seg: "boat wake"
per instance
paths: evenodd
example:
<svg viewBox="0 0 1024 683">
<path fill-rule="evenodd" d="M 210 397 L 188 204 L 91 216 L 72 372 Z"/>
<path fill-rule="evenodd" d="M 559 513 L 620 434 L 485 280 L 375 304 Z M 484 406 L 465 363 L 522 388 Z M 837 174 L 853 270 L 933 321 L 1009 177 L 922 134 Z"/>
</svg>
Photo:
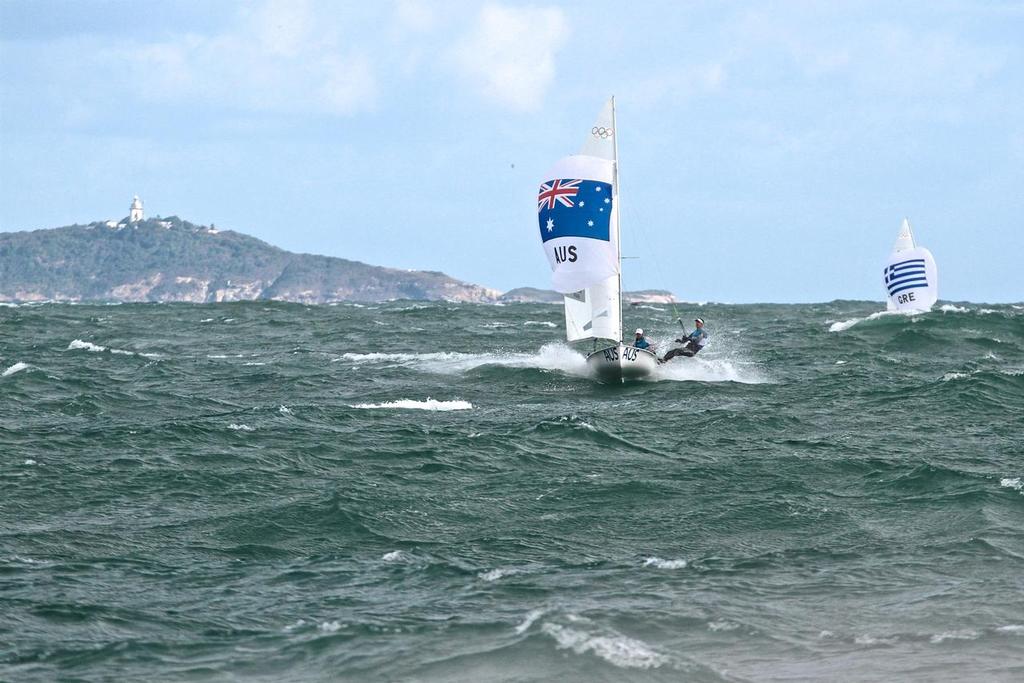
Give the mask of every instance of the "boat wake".
<svg viewBox="0 0 1024 683">
<path fill-rule="evenodd" d="M 481 367 L 490 366 L 555 371 L 574 376 L 589 376 L 585 356 L 562 343 L 551 343 L 543 346 L 536 352 L 484 353 L 443 352 L 425 353 L 347 353 L 334 361 L 341 362 L 398 367 L 409 367 L 437 374 L 461 374 Z"/>
<path fill-rule="evenodd" d="M 489 353 L 439 352 L 427 353 L 347 353 L 333 361 L 350 363 L 356 366 L 405 367 L 435 374 L 461 374 L 485 367 L 499 367 L 519 369 L 535 369 L 579 377 L 591 377 L 585 355 L 562 343 L 548 343 L 535 352 Z M 657 367 L 649 381 L 733 382 L 747 384 L 766 383 L 770 381 L 754 364 L 727 358 L 681 358 Z"/>
<path fill-rule="evenodd" d="M 694 357 L 674 359 L 667 363 L 657 367 L 652 379 L 660 381 L 733 382 L 747 384 L 762 384 L 770 381 L 760 370 L 751 364 L 720 359 Z"/>
</svg>

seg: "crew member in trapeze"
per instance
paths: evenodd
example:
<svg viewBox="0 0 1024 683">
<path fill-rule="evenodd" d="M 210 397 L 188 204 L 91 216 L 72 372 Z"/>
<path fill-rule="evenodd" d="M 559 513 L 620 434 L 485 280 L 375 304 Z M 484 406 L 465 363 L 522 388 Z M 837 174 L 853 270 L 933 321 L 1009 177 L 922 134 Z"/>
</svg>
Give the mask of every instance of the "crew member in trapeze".
<svg viewBox="0 0 1024 683">
<path fill-rule="evenodd" d="M 674 341 L 683 345 L 683 346 L 669 350 L 660 362 L 665 363 L 677 356 L 692 357 L 696 355 L 706 344 L 709 338 L 708 334 L 704 328 L 704 322 L 702 318 L 695 318 L 695 330 Z"/>
</svg>

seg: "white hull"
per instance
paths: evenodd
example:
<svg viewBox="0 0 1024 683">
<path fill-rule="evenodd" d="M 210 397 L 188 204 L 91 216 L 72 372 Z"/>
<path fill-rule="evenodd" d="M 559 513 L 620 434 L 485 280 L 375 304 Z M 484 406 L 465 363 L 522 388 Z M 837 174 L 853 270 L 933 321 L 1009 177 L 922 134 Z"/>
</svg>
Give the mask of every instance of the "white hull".
<svg viewBox="0 0 1024 683">
<path fill-rule="evenodd" d="M 657 358 L 655 354 L 648 350 L 633 347 L 620 343 L 592 352 L 586 359 L 588 367 L 591 371 L 600 381 L 608 383 L 616 383 L 645 378 L 653 372 L 657 365 Z"/>
</svg>

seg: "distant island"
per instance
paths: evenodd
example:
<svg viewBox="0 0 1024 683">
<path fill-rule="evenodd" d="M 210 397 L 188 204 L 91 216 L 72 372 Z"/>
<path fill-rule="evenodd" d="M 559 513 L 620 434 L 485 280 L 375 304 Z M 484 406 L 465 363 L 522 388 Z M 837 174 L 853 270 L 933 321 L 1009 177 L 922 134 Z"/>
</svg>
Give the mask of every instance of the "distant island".
<svg viewBox="0 0 1024 683">
<path fill-rule="evenodd" d="M 176 217 L 143 219 L 138 199 L 132 205 L 132 215 L 125 219 L 23 232 L 0 233 L 0 302 L 60 301 L 165 302 L 220 302 L 250 300 L 272 300 L 315 304 L 342 301 L 373 302 L 400 299 L 487 303 L 561 302 L 557 292 L 528 288 L 515 289 L 506 293 L 455 279 L 440 272 L 391 269 L 334 257 L 289 252 L 242 233 L 194 224 Z M 627 301 L 666 302 L 672 298 L 669 292 L 642 292 L 623 295 Z"/>
</svg>

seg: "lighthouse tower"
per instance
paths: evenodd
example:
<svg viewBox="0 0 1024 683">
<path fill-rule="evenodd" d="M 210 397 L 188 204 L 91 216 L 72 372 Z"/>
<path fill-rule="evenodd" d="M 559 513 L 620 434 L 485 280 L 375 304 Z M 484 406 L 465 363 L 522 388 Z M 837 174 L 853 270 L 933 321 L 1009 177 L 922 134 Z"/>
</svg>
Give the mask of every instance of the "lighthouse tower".
<svg viewBox="0 0 1024 683">
<path fill-rule="evenodd" d="M 140 222 L 144 219 L 143 210 L 143 204 L 139 197 L 135 195 L 131 204 L 129 222 L 132 223 Z"/>
</svg>

